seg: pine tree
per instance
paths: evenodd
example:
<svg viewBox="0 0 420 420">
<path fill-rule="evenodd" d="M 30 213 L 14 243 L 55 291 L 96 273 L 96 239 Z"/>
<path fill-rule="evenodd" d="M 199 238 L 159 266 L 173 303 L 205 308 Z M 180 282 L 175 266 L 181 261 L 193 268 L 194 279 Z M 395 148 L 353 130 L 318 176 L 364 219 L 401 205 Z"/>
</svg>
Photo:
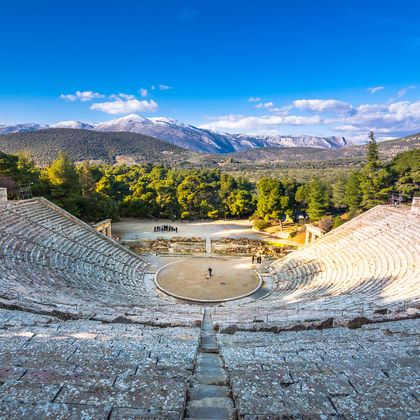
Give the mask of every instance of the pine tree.
<svg viewBox="0 0 420 420">
<path fill-rule="evenodd" d="M 378 146 L 373 131 L 370 131 L 369 136 L 369 140 L 367 143 L 367 158 L 368 164 L 373 164 L 377 165 L 379 160 Z"/>
<path fill-rule="evenodd" d="M 312 221 L 316 221 L 321 219 L 327 213 L 329 206 L 329 199 L 326 186 L 317 178 L 314 178 L 310 184 L 310 189 L 308 210 L 308 214 Z"/>
<path fill-rule="evenodd" d="M 360 186 L 360 173 L 357 171 L 353 171 L 347 180 L 345 190 L 346 196 L 345 200 L 347 204 L 351 211 L 358 209 L 362 200 L 362 192 Z"/>
<path fill-rule="evenodd" d="M 49 185 L 49 196 L 53 202 L 73 214 L 78 216 L 80 212 L 79 204 L 81 197 L 81 189 L 78 175 L 74 163 L 66 153 L 62 151 L 59 151 L 58 159 L 49 165 L 42 174 L 42 179 Z"/>
<path fill-rule="evenodd" d="M 347 208 L 346 197 L 346 179 L 342 177 L 339 177 L 336 181 L 333 187 L 333 201 L 334 207 L 340 210 L 343 210 Z"/>
<path fill-rule="evenodd" d="M 83 197 L 90 197 L 95 191 L 95 182 L 93 174 L 88 161 L 84 161 L 80 167 L 79 166 L 78 170 L 82 192 Z"/>
</svg>

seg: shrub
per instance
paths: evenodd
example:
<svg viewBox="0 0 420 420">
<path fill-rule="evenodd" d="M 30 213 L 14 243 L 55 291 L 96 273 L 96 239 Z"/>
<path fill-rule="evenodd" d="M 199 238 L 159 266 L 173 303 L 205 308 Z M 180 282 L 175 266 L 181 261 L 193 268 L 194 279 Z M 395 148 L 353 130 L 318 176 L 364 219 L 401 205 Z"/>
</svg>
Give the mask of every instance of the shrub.
<svg viewBox="0 0 420 420">
<path fill-rule="evenodd" d="M 333 225 L 333 220 L 331 216 L 325 216 L 325 217 L 321 219 L 318 223 L 318 227 L 326 231 L 328 231 L 332 229 Z"/>
<path fill-rule="evenodd" d="M 336 216 L 334 219 L 333 225 L 333 229 L 335 229 L 336 228 L 344 223 L 344 221 L 340 216 Z"/>
<path fill-rule="evenodd" d="M 263 219 L 255 219 L 254 222 L 254 226 L 257 230 L 261 230 L 267 227 L 268 225 L 268 223 Z"/>
</svg>

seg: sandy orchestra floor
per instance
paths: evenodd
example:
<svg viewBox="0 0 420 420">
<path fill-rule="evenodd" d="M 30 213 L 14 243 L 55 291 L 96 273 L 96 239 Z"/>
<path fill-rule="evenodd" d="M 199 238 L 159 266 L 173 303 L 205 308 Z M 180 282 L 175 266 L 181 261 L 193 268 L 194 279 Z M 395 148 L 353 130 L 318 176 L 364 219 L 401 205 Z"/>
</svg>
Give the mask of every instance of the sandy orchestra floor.
<svg viewBox="0 0 420 420">
<path fill-rule="evenodd" d="M 167 265 L 161 269 L 157 276 L 157 281 L 160 286 L 172 294 L 192 299 L 219 300 L 228 299 L 244 295 L 250 293 L 258 287 L 259 281 L 259 277 L 252 269 L 250 258 L 196 257 L 190 257 Z M 213 269 L 211 278 L 208 273 L 209 266 Z"/>
</svg>

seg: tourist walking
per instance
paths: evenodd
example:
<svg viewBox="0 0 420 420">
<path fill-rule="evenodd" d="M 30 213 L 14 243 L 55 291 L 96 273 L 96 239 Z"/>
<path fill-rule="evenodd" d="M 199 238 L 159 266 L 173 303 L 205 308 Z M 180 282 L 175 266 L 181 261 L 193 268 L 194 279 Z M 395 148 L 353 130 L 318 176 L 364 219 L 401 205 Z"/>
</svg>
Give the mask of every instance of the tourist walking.
<svg viewBox="0 0 420 420">
<path fill-rule="evenodd" d="M 208 269 L 209 277 L 212 277 L 212 268 L 209 267 Z"/>
</svg>

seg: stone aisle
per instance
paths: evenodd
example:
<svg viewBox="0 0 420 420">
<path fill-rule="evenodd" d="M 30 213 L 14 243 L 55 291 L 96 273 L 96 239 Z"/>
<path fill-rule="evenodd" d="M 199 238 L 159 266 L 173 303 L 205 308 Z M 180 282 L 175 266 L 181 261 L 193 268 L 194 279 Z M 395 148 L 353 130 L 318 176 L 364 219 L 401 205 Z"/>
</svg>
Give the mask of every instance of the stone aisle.
<svg viewBox="0 0 420 420">
<path fill-rule="evenodd" d="M 206 239 L 206 253 L 211 254 L 212 252 L 212 248 L 211 239 L 212 238 L 208 237 Z"/>
<path fill-rule="evenodd" d="M 184 419 L 236 419 L 236 411 L 232 397 L 229 380 L 224 367 L 223 361 L 219 353 L 219 347 L 216 340 L 216 335 L 213 329 L 209 310 L 205 309 L 199 346 L 191 384 L 188 391 L 186 409 Z"/>
</svg>

